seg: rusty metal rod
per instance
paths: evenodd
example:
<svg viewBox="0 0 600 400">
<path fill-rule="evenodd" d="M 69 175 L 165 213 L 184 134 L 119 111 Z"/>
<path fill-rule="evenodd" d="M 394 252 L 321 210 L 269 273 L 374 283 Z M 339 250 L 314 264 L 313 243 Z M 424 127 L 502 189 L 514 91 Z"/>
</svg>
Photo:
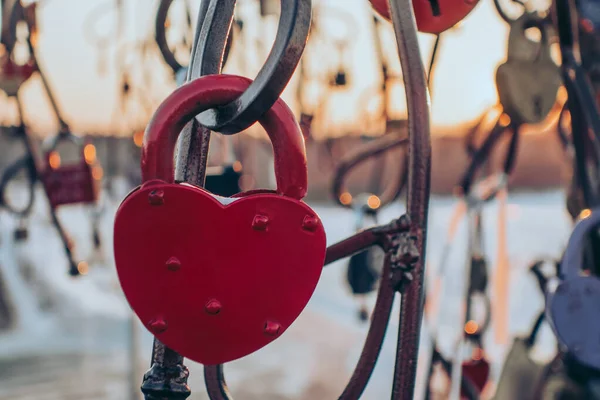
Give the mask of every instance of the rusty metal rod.
<svg viewBox="0 0 600 400">
<path fill-rule="evenodd" d="M 404 81 L 407 104 L 409 139 L 409 176 L 407 200 L 407 209 L 411 224 L 411 232 L 416 238 L 416 244 L 420 257 L 416 262 L 412 274 L 413 281 L 403 289 L 401 306 L 394 380 L 391 399 L 396 400 L 413 399 L 415 383 L 420 330 L 422 321 L 424 297 L 425 257 L 427 223 L 430 183 L 431 149 L 429 117 L 429 98 L 425 70 L 421 60 L 415 18 L 411 0 L 390 0 L 389 2 Z"/>
</svg>

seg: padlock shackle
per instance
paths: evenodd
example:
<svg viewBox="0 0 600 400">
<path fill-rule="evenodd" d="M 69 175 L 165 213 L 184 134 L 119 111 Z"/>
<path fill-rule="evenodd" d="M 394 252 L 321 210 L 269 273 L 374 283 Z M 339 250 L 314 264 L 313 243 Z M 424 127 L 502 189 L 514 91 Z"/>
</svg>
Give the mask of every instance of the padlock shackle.
<svg viewBox="0 0 600 400">
<path fill-rule="evenodd" d="M 207 75 L 185 84 L 177 89 L 163 101 L 154 114 L 147 127 L 143 139 L 141 168 L 143 182 L 156 179 L 174 184 L 174 150 L 181 131 L 190 120 L 205 110 L 231 102 L 240 96 L 250 85 L 252 81 L 248 78 L 231 75 Z M 269 110 L 258 121 L 267 132 L 273 147 L 277 193 L 295 199 L 301 199 L 306 195 L 308 182 L 306 154 L 304 140 L 299 126 L 292 111 L 280 97 Z"/>
<path fill-rule="evenodd" d="M 86 140 L 79 136 L 75 135 L 69 131 L 61 131 L 53 137 L 49 139 L 45 146 L 46 152 L 54 151 L 61 142 L 68 142 L 81 147 L 85 146 Z"/>
<path fill-rule="evenodd" d="M 600 208 L 595 208 L 590 210 L 591 214 L 577 222 L 569 238 L 560 266 L 562 278 L 567 280 L 579 277 L 582 270 L 584 261 L 584 252 L 586 244 L 587 235 L 596 227 L 600 224 Z"/>
</svg>

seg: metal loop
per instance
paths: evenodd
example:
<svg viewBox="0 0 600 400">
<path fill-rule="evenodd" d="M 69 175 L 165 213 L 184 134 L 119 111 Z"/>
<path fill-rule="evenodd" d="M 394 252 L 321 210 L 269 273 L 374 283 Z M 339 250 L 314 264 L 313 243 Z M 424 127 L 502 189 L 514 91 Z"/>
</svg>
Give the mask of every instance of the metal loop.
<svg viewBox="0 0 600 400">
<path fill-rule="evenodd" d="M 199 122 L 207 128 L 225 134 L 234 134 L 242 131 L 256 122 L 274 103 L 282 93 L 292 76 L 299 62 L 307 40 L 310 27 L 311 13 L 311 0 L 281 0 L 281 13 L 277 35 L 272 49 L 265 63 L 252 84 L 238 99 L 227 105 L 206 111 L 199 115 Z"/>
<path fill-rule="evenodd" d="M 342 202 L 342 194 L 344 181 L 347 175 L 356 167 L 367 160 L 380 156 L 393 149 L 406 146 L 408 143 L 408 137 L 399 137 L 395 135 L 385 135 L 367 144 L 360 150 L 343 158 L 339 163 L 334 175 L 332 189 L 332 194 L 336 203 L 343 207 L 349 208 L 353 208 L 353 200 Z M 408 171 L 407 159 L 405 156 L 404 166 L 404 170 L 400 172 L 397 183 L 393 184 L 381 194 L 371 193 L 378 196 L 380 200 L 379 208 L 391 203 L 397 199 L 403 190 L 406 184 Z"/>
<path fill-rule="evenodd" d="M 4 208 L 16 216 L 21 217 L 26 217 L 31 213 L 35 199 L 35 184 L 37 180 L 37 173 L 34 160 L 31 155 L 27 155 L 22 157 L 6 168 L 0 179 L 0 207 Z M 6 197 L 6 191 L 8 186 L 18 175 L 23 170 L 27 172 L 28 194 L 27 200 L 22 208 L 18 208 L 9 203 Z"/>
<path fill-rule="evenodd" d="M 229 34 L 234 16 L 236 0 L 211 0 L 202 2 L 199 12 L 197 25 L 189 64 L 184 81 L 188 82 L 205 75 L 214 74 L 220 74 Z M 183 181 L 200 186 L 204 186 L 209 145 L 211 134 L 210 130 L 201 126 L 195 118 L 182 130 L 177 152 L 175 174 L 176 181 Z"/>
<path fill-rule="evenodd" d="M 200 4 L 198 23 L 196 27 L 195 35 L 191 50 L 192 50 L 189 66 L 185 66 L 180 63 L 170 49 L 166 37 L 166 29 L 165 25 L 169 10 L 174 0 L 161 0 L 156 14 L 155 23 L 155 41 L 163 58 L 169 67 L 177 74 L 181 69 L 188 69 L 187 75 L 189 76 L 193 58 L 197 48 L 198 39 L 204 22 L 211 20 L 210 26 L 217 29 L 210 34 L 212 40 L 207 43 L 220 43 L 222 38 L 225 44 L 219 54 L 219 61 L 224 65 L 227 61 L 232 44 L 234 30 L 232 25 L 224 23 L 224 21 L 230 21 L 233 16 L 233 8 L 235 5 L 235 0 L 231 1 L 223 1 L 219 2 L 224 9 L 218 11 L 218 16 L 215 21 L 211 16 L 207 16 L 209 5 L 215 3 L 213 0 L 203 0 Z M 221 32 L 224 25 L 229 27 L 227 32 Z M 231 18 L 227 17 L 229 12 L 231 6 Z M 220 22 L 218 24 L 212 23 L 216 21 Z M 232 7 L 229 3 L 233 3 Z"/>
<path fill-rule="evenodd" d="M 20 0 L 3 0 L 2 19 L 2 26 L 0 36 L 0 42 L 5 46 L 6 54 L 11 54 L 17 40 L 16 32 L 17 30 L 17 25 L 19 21 L 25 20 L 24 10 L 21 4 Z"/>
<path fill-rule="evenodd" d="M 471 192 L 474 179 L 477 172 L 489 158 L 494 147 L 506 131 L 507 127 L 501 123 L 500 115 L 497 121 L 482 144 L 472 155 L 471 162 L 461 180 L 460 187 L 464 196 L 468 196 Z M 515 145 L 511 145 L 507 151 L 506 161 L 510 161 L 516 151 L 516 141 Z M 512 168 L 512 162 L 507 162 L 505 166 Z M 517 135 L 518 133 L 514 132 L 513 134 Z"/>
<path fill-rule="evenodd" d="M 84 139 L 71 133 L 70 131 L 61 131 L 56 135 L 46 140 L 43 147 L 46 152 L 55 150 L 61 142 L 68 142 L 80 147 L 84 145 Z"/>
<path fill-rule="evenodd" d="M 498 15 L 508 24 L 512 24 L 514 22 L 518 19 L 518 17 L 513 19 L 509 15 L 500 4 L 500 0 L 493 0 L 494 4 L 496 10 Z M 523 13 L 527 12 L 526 11 L 526 8 L 524 2 L 519 0 L 512 0 L 513 3 L 520 5 L 523 9 Z"/>
</svg>

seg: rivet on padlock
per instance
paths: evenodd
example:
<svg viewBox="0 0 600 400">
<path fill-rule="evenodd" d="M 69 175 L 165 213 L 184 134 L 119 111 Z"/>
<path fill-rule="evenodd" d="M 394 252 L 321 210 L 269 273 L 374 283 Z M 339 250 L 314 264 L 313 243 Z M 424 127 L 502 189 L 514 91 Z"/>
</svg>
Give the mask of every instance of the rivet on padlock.
<svg viewBox="0 0 600 400">
<path fill-rule="evenodd" d="M 279 334 L 281 327 L 281 325 L 275 322 L 269 321 L 268 320 L 265 324 L 264 329 L 265 334 L 272 336 L 275 336 Z"/>
<path fill-rule="evenodd" d="M 526 13 L 511 23 L 509 33 L 508 43 L 507 60 L 496 69 L 496 83 L 499 99 L 504 111 L 515 124 L 532 124 L 541 122 L 547 117 L 555 103 L 562 80 L 559 67 L 552 60 L 550 52 L 549 34 L 543 21 L 535 14 Z M 535 28 L 541 32 L 541 38 L 539 42 L 532 41 L 526 35 L 526 30 Z"/>
<path fill-rule="evenodd" d="M 181 267 L 181 263 L 179 259 L 175 257 L 170 257 L 165 264 L 168 270 L 173 271 L 178 271 Z"/>
<path fill-rule="evenodd" d="M 150 330 L 155 334 L 159 334 L 164 332 L 166 331 L 168 326 L 167 325 L 166 321 L 162 319 L 155 319 L 150 322 L 149 325 Z"/>
<path fill-rule="evenodd" d="M 256 190 L 225 198 L 191 185 L 174 183 L 173 155 L 179 134 L 190 119 L 207 109 L 235 100 L 251 84 L 247 78 L 219 75 L 199 78 L 180 87 L 163 102 L 148 125 L 142 147 L 142 186 L 130 193 L 120 206 L 115 217 L 114 246 L 116 267 L 123 291 L 132 309 L 142 321 L 154 321 L 145 325 L 153 333 L 160 332 L 160 341 L 187 358 L 205 364 L 219 364 L 251 354 L 282 335 L 300 314 L 310 299 L 317 285 L 325 259 L 326 243 L 324 228 L 316 213 L 301 200 L 306 194 L 308 172 L 303 138 L 293 113 L 281 99 L 260 119 L 273 144 L 277 190 Z M 182 268 L 175 273 L 164 266 L 166 261 L 175 254 L 180 263 L 194 268 Z M 167 200 L 159 207 L 147 206 L 152 192 Z"/>
<path fill-rule="evenodd" d="M 262 215 L 256 215 L 253 220 L 252 225 L 253 230 L 258 230 L 262 231 L 266 230 L 268 226 L 269 220 L 268 216 Z"/>
<path fill-rule="evenodd" d="M 579 221 L 575 226 L 570 237 L 560 265 L 563 280 L 556 286 L 548 285 L 548 290 L 546 302 L 546 315 L 560 344 L 565 347 L 575 360 L 585 366 L 600 370 L 600 307 L 600 278 L 585 271 L 585 262 L 597 264 L 598 260 L 588 260 L 584 259 L 589 241 L 589 235 L 594 233 L 600 224 L 600 209 L 593 209 L 587 217 Z"/>
<path fill-rule="evenodd" d="M 205 311 L 209 314 L 214 315 L 218 314 L 221 310 L 222 306 L 220 302 L 216 299 L 212 299 L 206 303 L 205 307 Z"/>
<path fill-rule="evenodd" d="M 148 201 L 150 205 L 155 206 L 160 206 L 164 204 L 164 191 L 162 190 L 154 190 L 149 193 L 148 197 Z"/>
<path fill-rule="evenodd" d="M 303 229 L 311 232 L 316 230 L 319 228 L 320 224 L 319 218 L 313 215 L 308 215 L 304 217 L 304 218 L 302 226 Z"/>
</svg>

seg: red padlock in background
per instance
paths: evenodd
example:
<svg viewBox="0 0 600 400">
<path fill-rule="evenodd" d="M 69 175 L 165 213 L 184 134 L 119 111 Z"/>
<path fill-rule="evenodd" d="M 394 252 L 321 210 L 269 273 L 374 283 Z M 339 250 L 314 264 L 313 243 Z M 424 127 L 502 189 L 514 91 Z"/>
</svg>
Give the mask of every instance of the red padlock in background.
<svg viewBox="0 0 600 400">
<path fill-rule="evenodd" d="M 174 184 L 173 155 L 178 136 L 185 124 L 202 111 L 234 100 L 242 94 L 252 81 L 238 76 L 219 75 L 202 77 L 180 87 L 161 104 L 147 127 L 142 148 L 142 185 L 129 194 L 117 211 L 114 232 L 114 246 L 116 265 L 121 285 L 129 303 L 144 325 L 162 342 L 187 358 L 205 364 L 224 363 L 250 354 L 279 337 L 301 313 L 311 297 L 321 274 L 326 250 L 325 231 L 317 214 L 302 201 L 307 189 L 307 167 L 303 137 L 293 114 L 281 98 L 259 121 L 267 132 L 273 145 L 277 190 L 254 190 L 227 198 L 216 196 L 191 184 Z"/>
<path fill-rule="evenodd" d="M 4 91 L 7 96 L 16 96 L 21 85 L 31 77 L 33 73 L 37 70 L 37 66 L 33 60 L 28 61 L 27 63 L 22 65 L 16 64 L 7 53 L 0 58 L 0 89 Z"/>
<path fill-rule="evenodd" d="M 436 34 L 440 33 L 449 29 L 466 17 L 473 9 L 477 5 L 479 0 L 412 0 L 417 27 L 420 32 Z M 389 0 L 370 0 L 373 7 L 384 19 L 391 20 L 391 16 L 389 6 Z"/>
<path fill-rule="evenodd" d="M 56 208 L 62 205 L 95 203 L 98 198 L 101 177 L 102 173 L 101 169 L 97 163 L 96 150 L 94 145 L 75 136 L 70 133 L 59 133 L 45 154 L 46 165 L 42 174 L 42 181 L 51 207 Z M 73 163 L 65 163 L 58 151 L 58 146 L 67 143 L 76 146 L 76 156 L 77 160 Z"/>
<path fill-rule="evenodd" d="M 484 354 L 482 349 L 479 348 L 474 350 L 472 358 L 462 363 L 462 373 L 473 385 L 479 394 L 481 394 L 488 383 L 490 372 L 490 365 Z M 464 390 L 461 390 L 461 399 L 467 400 L 470 398 Z"/>
</svg>

